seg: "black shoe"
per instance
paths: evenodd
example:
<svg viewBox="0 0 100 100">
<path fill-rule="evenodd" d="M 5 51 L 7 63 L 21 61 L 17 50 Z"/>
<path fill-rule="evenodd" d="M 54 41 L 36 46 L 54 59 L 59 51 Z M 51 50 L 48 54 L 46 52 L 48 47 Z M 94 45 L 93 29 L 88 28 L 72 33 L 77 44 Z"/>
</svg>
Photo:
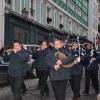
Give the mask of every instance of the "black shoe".
<svg viewBox="0 0 100 100">
<path fill-rule="evenodd" d="M 89 93 L 84 91 L 83 94 L 84 96 L 88 96 L 89 94 Z"/>
</svg>

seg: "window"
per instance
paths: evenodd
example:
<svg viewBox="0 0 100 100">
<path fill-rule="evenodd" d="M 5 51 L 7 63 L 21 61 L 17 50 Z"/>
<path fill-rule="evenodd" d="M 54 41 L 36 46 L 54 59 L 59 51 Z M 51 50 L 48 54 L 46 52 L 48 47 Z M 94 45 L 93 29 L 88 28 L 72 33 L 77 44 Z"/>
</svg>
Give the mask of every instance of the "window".
<svg viewBox="0 0 100 100">
<path fill-rule="evenodd" d="M 81 9 L 77 6 L 76 10 L 77 14 L 81 16 Z"/>
<path fill-rule="evenodd" d="M 60 19 L 60 24 L 62 24 L 63 23 L 62 16 L 63 15 L 59 15 Z"/>
<path fill-rule="evenodd" d="M 31 0 L 31 6 L 30 11 L 30 15 L 35 17 L 34 13 L 35 15 L 35 8 L 34 10 L 35 6 L 35 1 L 33 0 Z"/>
<path fill-rule="evenodd" d="M 8 4 L 11 5 L 11 0 L 8 0 Z"/>
<path fill-rule="evenodd" d="M 29 30 L 28 30 L 24 28 L 19 26 L 15 26 L 14 31 L 14 40 L 19 39 L 21 41 L 23 41 L 21 42 L 26 44 L 29 43 Z"/>
<path fill-rule="evenodd" d="M 72 23 L 70 19 L 69 22 L 69 32 L 72 32 Z"/>
<path fill-rule="evenodd" d="M 29 1 L 31 0 L 25 0 L 25 7 L 27 10 L 28 12 L 29 10 Z"/>
<path fill-rule="evenodd" d="M 68 20 L 68 18 L 66 18 L 66 31 L 70 31 L 67 29 L 69 29 Z"/>
<path fill-rule="evenodd" d="M 6 3 L 10 5 L 12 4 L 12 0 L 5 0 Z"/>
<path fill-rule="evenodd" d="M 21 0 L 21 3 L 22 9 L 25 8 L 26 8 L 28 12 L 29 10 L 29 0 Z"/>
<path fill-rule="evenodd" d="M 87 21 L 88 20 L 88 16 L 84 11 L 83 13 L 83 19 Z"/>
<path fill-rule="evenodd" d="M 50 17 L 50 10 L 51 10 L 48 6 L 47 8 L 47 17 Z"/>
<path fill-rule="evenodd" d="M 64 27 L 63 22 L 63 16 L 61 15 L 59 15 L 59 28 L 62 29 Z"/>
<path fill-rule="evenodd" d="M 47 23 L 50 24 L 51 24 L 52 20 L 52 12 L 50 7 L 47 7 Z"/>
<path fill-rule="evenodd" d="M 15 0 L 15 11 L 19 13 L 20 13 L 20 0 Z"/>
<path fill-rule="evenodd" d="M 83 0 L 83 3 L 87 8 L 88 4 L 88 0 Z"/>
<path fill-rule="evenodd" d="M 54 25 L 56 28 L 57 26 L 57 13 L 55 10 L 54 16 L 55 14 L 54 22 L 55 20 Z"/>
<path fill-rule="evenodd" d="M 40 6 L 41 10 L 40 8 L 41 12 L 41 16 L 40 18 L 41 20 L 42 25 L 43 23 L 43 3 L 41 3 L 41 8 Z"/>
<path fill-rule="evenodd" d="M 33 0 L 31 0 L 31 8 L 33 8 Z"/>
<path fill-rule="evenodd" d="M 68 0 L 67 2 L 69 7 L 72 8 L 72 0 Z"/>
</svg>

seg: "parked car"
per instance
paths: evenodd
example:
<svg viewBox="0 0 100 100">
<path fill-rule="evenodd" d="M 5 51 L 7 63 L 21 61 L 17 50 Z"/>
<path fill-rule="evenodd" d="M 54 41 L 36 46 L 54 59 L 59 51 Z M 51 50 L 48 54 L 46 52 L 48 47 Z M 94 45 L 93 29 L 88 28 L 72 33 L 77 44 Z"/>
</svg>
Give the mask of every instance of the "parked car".
<svg viewBox="0 0 100 100">
<path fill-rule="evenodd" d="M 6 63 L 2 63 L 4 64 L 0 64 L 0 84 L 3 83 L 8 82 L 9 81 L 8 72 L 8 65 L 10 64 Z"/>
<path fill-rule="evenodd" d="M 36 71 L 33 65 L 34 61 L 34 59 L 32 59 L 32 53 L 38 48 L 40 47 L 37 45 L 23 45 L 23 48 L 29 51 L 30 53 L 29 57 L 29 61 L 26 63 L 28 63 L 26 69 L 27 75 L 31 77 L 36 77 L 37 75 L 36 76 Z M 0 83 L 8 82 L 9 78 L 8 79 L 9 75 L 8 77 L 8 71 L 9 61 L 6 60 L 6 58 L 5 59 L 6 62 L 3 61 L 3 58 L 4 57 L 7 57 L 4 55 L 9 55 L 10 52 L 7 47 L 4 51 L 4 53 L 2 58 L 1 56 L 0 61 Z"/>
<path fill-rule="evenodd" d="M 30 52 L 28 64 L 27 69 L 27 75 L 31 74 L 29 75 L 34 77 L 38 76 L 36 74 L 36 70 L 34 65 L 33 67 L 33 64 L 35 60 L 33 59 L 32 58 L 32 53 L 36 51 L 37 48 L 41 48 L 37 45 L 23 45 L 23 48 L 29 51 Z"/>
</svg>

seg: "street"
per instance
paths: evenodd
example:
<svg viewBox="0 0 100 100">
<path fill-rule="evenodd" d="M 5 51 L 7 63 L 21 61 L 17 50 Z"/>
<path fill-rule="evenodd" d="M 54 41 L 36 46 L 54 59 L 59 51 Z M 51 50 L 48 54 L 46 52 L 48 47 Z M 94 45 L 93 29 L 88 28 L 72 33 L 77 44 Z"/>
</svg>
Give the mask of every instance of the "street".
<svg viewBox="0 0 100 100">
<path fill-rule="evenodd" d="M 25 81 L 25 83 L 27 87 L 27 93 L 23 95 L 23 100 L 41 100 L 41 95 L 40 97 L 39 91 L 37 87 L 38 79 L 29 79 Z M 5 87 L 0 88 L 0 100 L 13 100 L 12 91 L 11 93 L 10 86 L 7 86 Z M 96 96 L 94 91 L 92 87 L 90 89 L 90 95 L 88 96 L 84 96 L 82 95 L 83 89 L 84 85 L 83 87 L 84 83 L 84 78 L 83 78 L 81 86 L 81 99 L 84 100 L 96 100 Z M 66 93 L 66 100 L 72 100 L 72 92 L 69 84 L 68 82 Z M 45 100 L 55 100 L 52 90 L 51 85 L 50 87 L 50 82 L 48 81 L 49 88 L 50 92 L 50 97 L 49 98 L 45 98 Z M 43 98 L 42 100 L 44 100 Z"/>
</svg>

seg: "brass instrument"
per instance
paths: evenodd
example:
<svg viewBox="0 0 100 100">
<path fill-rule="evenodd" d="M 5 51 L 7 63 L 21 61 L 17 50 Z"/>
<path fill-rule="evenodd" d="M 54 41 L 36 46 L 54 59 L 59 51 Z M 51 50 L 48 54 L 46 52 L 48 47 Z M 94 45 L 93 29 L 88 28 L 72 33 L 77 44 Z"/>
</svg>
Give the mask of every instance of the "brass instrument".
<svg viewBox="0 0 100 100">
<path fill-rule="evenodd" d="M 59 60 L 63 61 L 68 59 L 68 57 L 64 54 L 58 51 L 58 52 L 55 53 L 56 61 Z M 63 64 L 61 65 L 62 67 L 69 68 L 73 66 L 74 65 L 74 61 L 69 64 L 64 65 L 66 64 Z"/>
</svg>

